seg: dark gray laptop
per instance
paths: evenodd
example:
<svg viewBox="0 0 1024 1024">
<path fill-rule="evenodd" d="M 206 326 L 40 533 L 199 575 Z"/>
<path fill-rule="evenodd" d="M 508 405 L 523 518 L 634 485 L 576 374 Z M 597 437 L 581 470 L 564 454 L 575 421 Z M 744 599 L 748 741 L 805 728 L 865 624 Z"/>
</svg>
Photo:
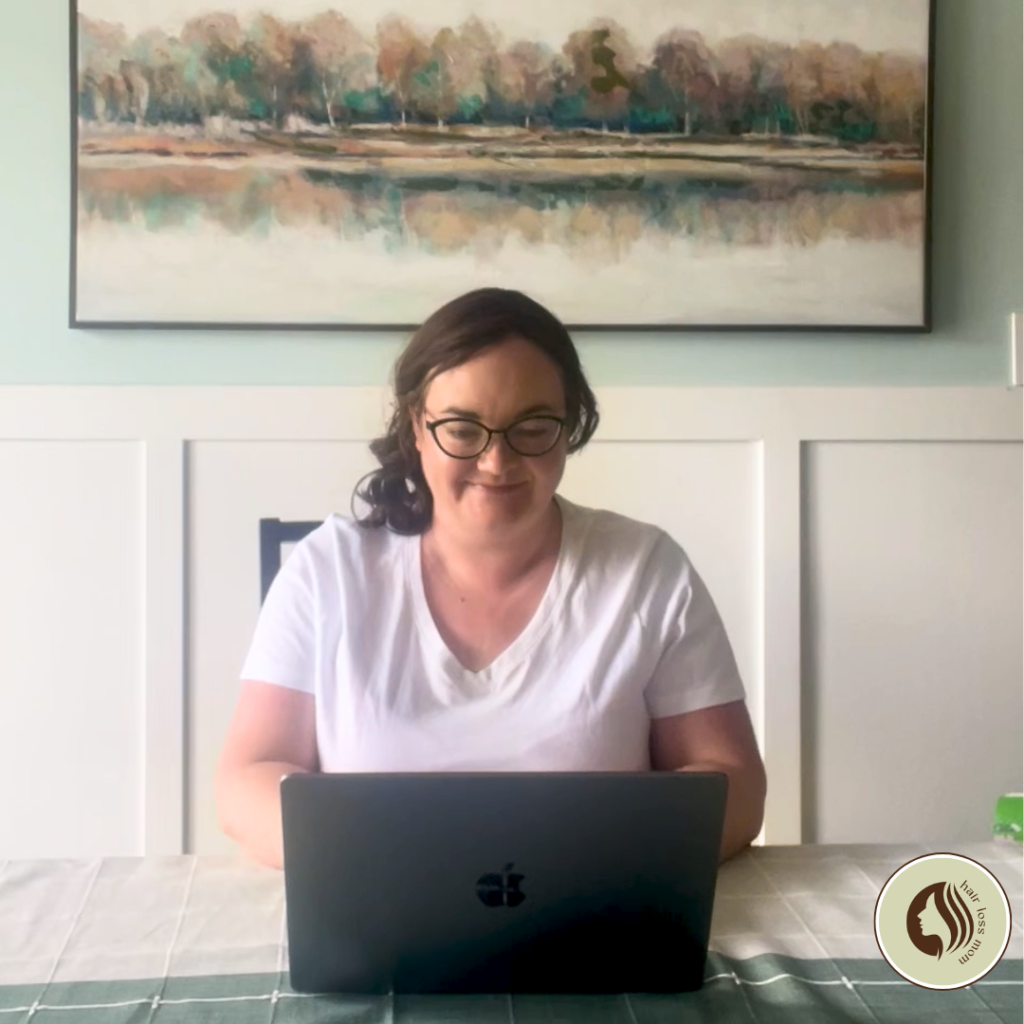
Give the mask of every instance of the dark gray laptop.
<svg viewBox="0 0 1024 1024">
<path fill-rule="evenodd" d="M 703 979 L 727 789 L 724 773 L 298 774 L 281 780 L 290 979 L 295 991 L 368 993 L 397 992 L 680 992 L 699 988 Z"/>
</svg>

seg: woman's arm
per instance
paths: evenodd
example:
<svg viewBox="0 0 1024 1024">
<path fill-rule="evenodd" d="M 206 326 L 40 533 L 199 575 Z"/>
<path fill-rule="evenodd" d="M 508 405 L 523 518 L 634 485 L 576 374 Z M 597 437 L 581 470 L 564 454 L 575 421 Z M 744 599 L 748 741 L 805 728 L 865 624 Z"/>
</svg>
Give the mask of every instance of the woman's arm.
<svg viewBox="0 0 1024 1024">
<path fill-rule="evenodd" d="M 719 860 L 723 862 L 741 851 L 759 834 L 763 821 L 766 790 L 766 776 L 745 702 L 740 700 L 677 715 L 652 720 L 650 741 L 652 765 L 655 770 L 714 771 L 725 773 L 730 780 Z"/>
<path fill-rule="evenodd" d="M 316 771 L 318 767 L 315 715 L 315 698 L 310 694 L 269 683 L 247 680 L 242 682 L 240 695 L 218 764 L 215 783 L 216 799 L 220 824 L 224 831 L 241 845 L 246 854 L 272 867 L 281 868 L 283 864 L 283 844 L 279 784 L 284 774 Z"/>
</svg>

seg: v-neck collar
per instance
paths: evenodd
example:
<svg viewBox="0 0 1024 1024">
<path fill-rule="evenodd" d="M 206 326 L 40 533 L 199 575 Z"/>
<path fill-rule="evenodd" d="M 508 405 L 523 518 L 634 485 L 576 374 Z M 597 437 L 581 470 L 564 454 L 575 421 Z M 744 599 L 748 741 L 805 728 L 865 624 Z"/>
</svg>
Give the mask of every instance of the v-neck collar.
<svg viewBox="0 0 1024 1024">
<path fill-rule="evenodd" d="M 428 605 L 424 588 L 421 557 L 421 534 L 408 538 L 403 561 L 406 589 L 413 606 L 418 629 L 425 646 L 428 659 L 439 666 L 454 686 L 471 690 L 500 679 L 528 656 L 557 620 L 556 610 L 561 604 L 576 562 L 576 519 L 574 506 L 556 493 L 555 497 L 562 517 L 561 540 L 555 566 L 544 593 L 533 615 L 521 632 L 492 662 L 479 671 L 474 672 L 462 665 L 443 639 Z"/>
</svg>

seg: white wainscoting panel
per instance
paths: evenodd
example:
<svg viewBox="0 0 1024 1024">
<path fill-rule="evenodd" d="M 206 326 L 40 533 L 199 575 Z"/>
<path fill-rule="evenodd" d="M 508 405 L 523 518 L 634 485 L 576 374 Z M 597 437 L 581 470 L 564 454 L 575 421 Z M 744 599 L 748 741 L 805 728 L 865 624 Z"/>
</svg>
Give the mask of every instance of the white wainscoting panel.
<svg viewBox="0 0 1024 1024">
<path fill-rule="evenodd" d="M 804 636 L 804 841 L 833 842 L 934 842 L 983 839 L 989 833 L 996 796 L 1021 789 L 1024 704 L 1022 697 L 1022 561 L 1022 449 L 1017 443 L 825 443 L 806 446 L 806 574 Z"/>
<path fill-rule="evenodd" d="M 334 511 L 347 513 L 354 483 L 377 464 L 364 442 L 303 442 L 197 442 L 190 445 L 188 455 L 189 582 L 188 589 L 189 624 L 187 761 L 189 850 L 202 854 L 237 851 L 237 847 L 219 830 L 214 800 L 213 779 L 217 759 L 237 698 L 240 671 L 255 627 L 260 606 L 259 519 L 322 520 Z"/>
<path fill-rule="evenodd" d="M 736 650 L 769 776 L 764 842 L 968 839 L 984 833 L 995 794 L 1021 788 L 1022 393 L 1001 388 L 599 388 L 601 427 L 590 449 L 570 462 L 562 489 L 569 498 L 657 523 L 677 537 L 709 584 Z M 348 508 L 352 483 L 374 464 L 366 443 L 382 430 L 391 400 L 382 387 L 0 387 L 0 487 L 0 857 L 234 851 L 217 829 L 211 778 L 259 606 L 258 518 L 317 519 Z"/>
<path fill-rule="evenodd" d="M 376 464 L 363 443 L 235 443 L 194 443 L 189 449 L 189 718 L 188 739 L 190 848 L 199 854 L 226 852 L 234 848 L 217 824 L 212 785 L 213 772 L 237 692 L 238 675 L 258 611 L 258 519 L 270 516 L 290 520 L 320 520 L 332 511 L 347 513 L 353 485 Z M 609 508 L 662 526 L 684 546 L 715 598 L 736 652 L 754 720 L 760 726 L 761 710 L 758 475 L 756 446 L 747 444 L 677 443 L 595 443 L 569 461 L 561 492 L 577 503 Z"/>
<path fill-rule="evenodd" d="M 63 856 L 137 855 L 143 852 L 144 722 L 143 637 L 144 633 L 143 500 L 143 452 L 140 443 L 66 440 L 0 442 L 0 565 L 0 859 Z"/>
</svg>

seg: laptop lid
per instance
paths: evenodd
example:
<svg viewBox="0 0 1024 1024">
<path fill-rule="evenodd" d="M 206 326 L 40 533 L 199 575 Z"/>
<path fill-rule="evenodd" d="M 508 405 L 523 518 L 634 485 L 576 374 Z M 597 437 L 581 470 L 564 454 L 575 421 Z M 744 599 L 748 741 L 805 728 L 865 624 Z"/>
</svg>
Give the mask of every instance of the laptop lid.
<svg viewBox="0 0 1024 1024">
<path fill-rule="evenodd" d="M 299 992 L 676 992 L 700 988 L 707 950 L 728 781 L 724 773 L 652 773 L 296 774 L 281 780 L 288 938 L 292 986 Z"/>
</svg>

